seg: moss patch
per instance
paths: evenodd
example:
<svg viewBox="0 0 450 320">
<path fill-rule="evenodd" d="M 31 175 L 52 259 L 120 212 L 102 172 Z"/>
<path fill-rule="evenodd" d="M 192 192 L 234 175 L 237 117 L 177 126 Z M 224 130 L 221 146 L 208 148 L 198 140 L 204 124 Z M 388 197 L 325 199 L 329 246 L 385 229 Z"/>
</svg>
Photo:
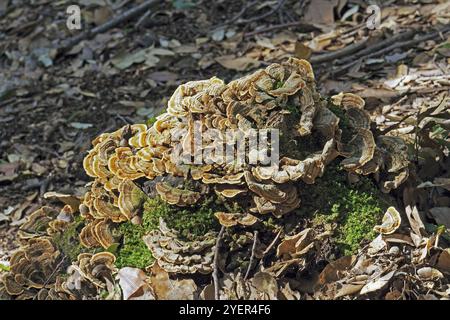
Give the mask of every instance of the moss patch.
<svg viewBox="0 0 450 320">
<path fill-rule="evenodd" d="M 87 249 L 82 246 L 79 240 L 79 234 L 84 225 L 84 219 L 79 215 L 77 215 L 72 223 L 61 233 L 56 234 L 53 238 L 53 240 L 60 251 L 72 261 L 76 261 L 79 254 L 88 251 Z"/>
<path fill-rule="evenodd" d="M 152 116 L 154 117 L 149 117 L 151 118 L 147 119 L 146 123 L 148 127 L 150 127 L 155 123 L 157 119 L 156 120 L 156 116 Z"/>
<path fill-rule="evenodd" d="M 126 222 L 119 225 L 118 231 L 122 236 L 122 245 L 118 248 L 116 256 L 117 257 L 116 264 L 118 268 L 127 267 L 134 267 L 143 269 L 151 264 L 154 260 L 152 255 L 142 238 L 148 232 L 143 225 L 135 225 L 130 222 Z"/>
<path fill-rule="evenodd" d="M 147 199 L 144 205 L 142 221 L 142 225 L 135 225 L 130 222 L 121 223 L 117 229 L 117 233 L 122 236 L 121 244 L 116 251 L 116 265 L 120 268 L 127 266 L 130 267 L 144 268 L 150 265 L 154 260 L 153 256 L 143 240 L 143 236 L 147 234 L 152 230 L 158 229 L 159 225 L 159 219 L 162 217 L 169 227 L 179 231 L 181 239 L 192 240 L 212 230 L 218 230 L 219 225 L 213 213 L 222 209 L 220 200 L 215 197 L 210 198 L 200 204 L 188 207 L 182 209 L 168 204 L 158 197 L 151 199 Z"/>
<path fill-rule="evenodd" d="M 146 230 L 158 229 L 159 223 L 159 219 L 162 217 L 169 227 L 179 231 L 181 238 L 191 240 L 196 237 L 201 236 L 210 231 L 218 229 L 219 225 L 214 215 L 215 212 L 219 211 L 223 211 L 220 201 L 214 197 L 208 199 L 199 204 L 184 208 L 181 208 L 169 205 L 158 197 L 156 198 L 147 200 L 144 205 L 143 225 Z"/>
<path fill-rule="evenodd" d="M 348 117 L 342 107 L 337 106 L 330 103 L 328 106 L 329 110 L 331 111 L 340 119 L 339 123 L 339 127 L 342 131 L 342 141 L 344 142 L 348 142 L 354 135 L 354 131 L 350 125 L 350 121 Z"/>
<path fill-rule="evenodd" d="M 301 188 L 301 194 L 302 204 L 297 214 L 306 215 L 312 217 L 316 225 L 331 223 L 336 223 L 335 236 L 335 242 L 340 252 L 346 255 L 356 253 L 362 240 L 372 240 L 377 234 L 372 230 L 375 225 L 379 224 L 384 212 L 390 204 L 388 199 L 380 192 L 369 178 L 365 177 L 361 177 L 360 181 L 351 187 L 347 181 L 347 173 L 338 169 L 337 163 L 333 163 L 328 166 L 323 177 L 317 179 L 315 185 L 306 185 Z"/>
</svg>

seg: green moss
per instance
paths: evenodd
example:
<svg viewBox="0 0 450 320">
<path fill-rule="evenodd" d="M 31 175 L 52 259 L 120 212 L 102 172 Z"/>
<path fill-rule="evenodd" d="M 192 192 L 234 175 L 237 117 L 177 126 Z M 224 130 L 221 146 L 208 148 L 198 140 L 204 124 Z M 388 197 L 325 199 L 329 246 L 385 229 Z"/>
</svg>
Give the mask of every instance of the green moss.
<svg viewBox="0 0 450 320">
<path fill-rule="evenodd" d="M 149 117 L 151 118 L 147 119 L 146 123 L 148 127 L 150 127 L 155 123 L 157 119 L 156 120 L 156 116 L 152 116 L 154 117 Z"/>
<path fill-rule="evenodd" d="M 354 135 L 354 131 L 351 127 L 349 119 L 342 107 L 337 106 L 330 103 L 328 107 L 340 120 L 339 124 L 339 128 L 342 130 L 342 141 L 346 142 L 350 140 L 353 136 Z"/>
<path fill-rule="evenodd" d="M 4 271 L 5 272 L 9 272 L 10 270 L 10 266 L 5 265 L 0 263 L 0 272 Z"/>
<path fill-rule="evenodd" d="M 147 200 L 144 205 L 143 225 L 146 230 L 156 229 L 159 225 L 159 219 L 162 218 L 167 223 L 168 227 L 177 230 L 180 234 L 181 238 L 190 239 L 201 236 L 210 231 L 218 229 L 218 222 L 214 215 L 215 212 L 219 211 L 223 211 L 223 205 L 218 198 L 212 197 L 198 204 L 181 209 L 181 208 L 169 205 L 158 197 L 156 198 Z"/>
<path fill-rule="evenodd" d="M 158 229 L 159 225 L 159 218 L 163 218 L 169 227 L 174 229 L 180 232 L 180 238 L 190 240 L 203 235 L 212 230 L 218 230 L 219 225 L 213 213 L 222 209 L 220 200 L 214 197 L 208 199 L 200 204 L 188 207 L 182 209 L 174 206 L 169 205 L 158 197 L 153 199 L 148 198 L 144 204 L 144 207 L 141 225 L 135 225 L 130 222 L 126 222 L 119 225 L 117 231 L 122 237 L 120 246 L 116 249 L 116 265 L 120 268 L 127 266 L 131 267 L 144 268 L 150 265 L 154 259 L 150 251 L 144 242 L 142 238 L 152 230 Z"/>
<path fill-rule="evenodd" d="M 372 240 L 376 235 L 372 228 L 380 222 L 384 212 L 390 204 L 388 199 L 380 192 L 369 178 L 365 177 L 361 177 L 360 181 L 351 187 L 347 182 L 347 173 L 338 169 L 337 163 L 333 163 L 328 166 L 323 177 L 316 180 L 314 185 L 306 185 L 301 190 L 302 205 L 298 213 L 302 215 L 307 215 L 311 217 L 316 225 L 331 223 L 336 223 L 335 235 L 334 236 L 336 245 L 341 253 L 346 255 L 356 253 L 362 240 Z"/>
<path fill-rule="evenodd" d="M 117 256 L 116 264 L 118 268 L 127 267 L 145 268 L 153 262 L 153 257 L 150 251 L 142 239 L 144 235 L 149 232 L 141 225 L 135 225 L 130 222 L 126 222 L 119 225 L 118 231 L 122 236 L 121 246 L 117 249 L 116 258 Z"/>
<path fill-rule="evenodd" d="M 376 235 L 372 228 L 380 222 L 383 214 L 382 206 L 374 195 L 369 193 L 360 192 L 356 190 L 346 190 L 344 196 L 341 201 L 339 201 L 333 209 L 338 214 L 346 213 L 342 216 L 338 216 L 338 220 L 342 220 L 338 228 L 338 235 L 337 242 L 344 254 L 351 254 L 357 251 L 362 240 L 372 240 Z"/>
<path fill-rule="evenodd" d="M 79 215 L 77 215 L 72 223 L 61 233 L 56 234 L 53 238 L 53 240 L 60 251 L 72 261 L 75 261 L 80 253 L 87 252 L 87 249 L 82 246 L 79 240 L 79 234 L 84 225 L 84 219 Z"/>
<path fill-rule="evenodd" d="M 284 82 L 282 81 L 276 81 L 274 84 L 274 89 L 278 89 L 282 87 L 284 84 Z"/>
<path fill-rule="evenodd" d="M 284 108 L 287 110 L 297 119 L 300 119 L 301 113 L 298 106 L 290 105 L 288 105 Z"/>
</svg>

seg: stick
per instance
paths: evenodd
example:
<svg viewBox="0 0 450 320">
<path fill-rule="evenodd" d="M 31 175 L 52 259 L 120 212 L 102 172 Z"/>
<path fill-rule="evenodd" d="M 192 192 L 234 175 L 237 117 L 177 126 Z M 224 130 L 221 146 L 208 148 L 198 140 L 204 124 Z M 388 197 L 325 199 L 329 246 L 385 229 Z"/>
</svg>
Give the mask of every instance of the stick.
<svg viewBox="0 0 450 320">
<path fill-rule="evenodd" d="M 422 42 L 434 39 L 441 36 L 441 33 L 444 33 L 450 30 L 450 25 L 448 25 L 443 28 L 437 31 L 423 35 L 417 38 L 418 39 L 413 39 L 408 41 L 404 41 L 399 43 L 395 43 L 388 47 L 372 53 L 366 56 L 369 58 L 379 56 L 392 51 L 399 48 L 412 47 Z"/>
<path fill-rule="evenodd" d="M 254 239 L 252 248 L 251 255 L 248 267 L 246 273 L 244 277 L 244 282 L 248 277 L 252 268 L 254 257 L 255 257 L 256 245 L 258 237 L 258 232 L 259 231 L 255 230 L 254 235 Z"/>
<path fill-rule="evenodd" d="M 117 16 L 111 20 L 99 26 L 82 33 L 71 38 L 64 40 L 59 48 L 60 51 L 63 52 L 68 50 L 72 47 L 76 45 L 83 40 L 91 38 L 98 34 L 103 33 L 119 25 L 124 22 L 135 18 L 140 15 L 147 10 L 158 1 L 156 0 L 147 0 L 141 4 L 128 10 Z"/>
<path fill-rule="evenodd" d="M 444 33 L 450 30 L 450 26 L 446 24 L 446 26 L 434 32 L 423 35 L 415 39 L 399 42 L 395 40 L 392 44 L 387 47 L 385 45 L 388 41 L 384 41 L 374 46 L 368 48 L 356 54 L 351 57 L 346 58 L 340 61 L 346 61 L 350 60 L 350 62 L 338 68 L 332 72 L 332 76 L 337 76 L 341 74 L 357 63 L 359 61 L 353 59 L 366 58 L 370 58 L 379 56 L 384 54 L 389 53 L 396 49 L 412 47 L 422 42 L 429 40 L 434 39 L 440 36 Z M 374 52 L 375 47 L 380 50 Z M 391 42 L 392 42 L 392 39 L 387 39 Z M 384 46 L 380 46 L 383 42 Z M 408 32 L 402 34 L 410 33 Z"/>
<path fill-rule="evenodd" d="M 15 10 L 16 8 L 17 10 L 18 6 L 13 4 L 11 5 L 9 5 L 4 11 L 0 11 L 0 19 L 4 18 L 5 17 Z"/>
<path fill-rule="evenodd" d="M 281 227 L 274 239 L 265 250 L 263 253 L 263 256 L 265 256 L 272 248 L 275 244 L 279 238 L 282 232 L 282 228 Z"/>
<path fill-rule="evenodd" d="M 243 20 L 238 22 L 237 24 L 248 24 L 265 18 L 271 15 L 276 12 L 283 6 L 286 1 L 287 0 L 279 0 L 276 6 L 269 11 L 265 13 L 258 16 Z"/>
<path fill-rule="evenodd" d="M 66 256 L 65 255 L 57 265 L 50 275 L 46 280 L 43 285 L 42 288 L 46 288 L 45 287 L 51 280 L 51 279 L 61 267 L 66 258 Z M 37 296 L 39 292 L 37 293 L 36 293 L 35 297 Z"/>
<path fill-rule="evenodd" d="M 293 27 L 298 26 L 302 27 L 304 32 L 308 32 L 312 31 L 317 30 L 317 28 L 309 24 L 307 24 L 301 21 L 294 21 L 296 22 L 292 22 L 276 25 L 262 29 L 253 31 L 244 34 L 244 37 L 254 36 L 255 35 L 272 31 L 279 29 Z"/>
<path fill-rule="evenodd" d="M 234 17 L 227 21 L 215 28 L 216 29 L 218 29 L 225 26 L 233 23 L 239 19 L 240 17 L 244 15 L 244 14 L 247 10 L 249 8 L 258 2 L 256 1 L 251 1 L 242 7 L 241 11 L 234 16 Z"/>
<path fill-rule="evenodd" d="M 368 40 L 369 39 L 366 39 L 362 41 L 357 43 L 352 44 L 340 50 L 311 57 L 310 62 L 313 64 L 318 64 L 330 61 L 344 57 L 353 54 L 353 53 L 361 50 L 366 47 Z"/>
<path fill-rule="evenodd" d="M 213 278 L 214 286 L 215 300 L 220 300 L 219 289 L 218 264 L 219 249 L 221 241 L 223 237 L 224 232 L 226 227 L 222 226 L 215 244 L 215 250 L 213 262 Z"/>
<path fill-rule="evenodd" d="M 147 10 L 147 12 L 140 17 L 136 24 L 136 28 L 140 28 L 144 23 L 146 19 L 150 16 L 152 12 L 151 10 Z"/>
<path fill-rule="evenodd" d="M 366 48 L 351 56 L 345 58 L 338 61 L 339 64 L 345 64 L 353 61 L 366 55 L 391 45 L 394 43 L 408 39 L 412 38 L 416 33 L 418 31 L 414 30 L 408 30 L 410 31 L 403 32 L 391 38 L 386 39 L 373 45 Z"/>
</svg>

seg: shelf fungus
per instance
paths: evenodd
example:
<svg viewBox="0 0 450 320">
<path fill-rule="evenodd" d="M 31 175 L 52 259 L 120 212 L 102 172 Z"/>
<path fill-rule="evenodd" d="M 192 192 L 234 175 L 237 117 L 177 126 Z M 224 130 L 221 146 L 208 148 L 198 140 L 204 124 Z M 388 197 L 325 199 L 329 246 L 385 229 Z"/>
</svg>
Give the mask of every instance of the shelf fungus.
<svg viewBox="0 0 450 320">
<path fill-rule="evenodd" d="M 371 130 L 371 126 L 370 115 L 363 109 L 365 104 L 364 100 L 358 96 L 350 93 L 342 93 L 332 97 L 331 100 L 334 105 L 343 109 L 348 121 L 350 134 L 352 137 L 350 141 L 341 141 L 340 146 L 340 154 L 346 158 L 341 163 L 344 168 L 350 172 L 365 175 L 376 173 L 378 178 L 381 179 L 380 186 L 382 191 L 388 193 L 390 190 L 395 189 L 405 181 L 409 176 L 407 147 L 404 141 L 399 137 L 380 135 L 375 138 Z"/>
<path fill-rule="evenodd" d="M 210 191 L 223 198 L 248 204 L 241 214 L 272 214 L 279 218 L 301 206 L 297 181 L 313 184 L 317 178 L 322 176 L 328 164 L 338 157 L 343 155 L 342 166 L 348 171 L 359 174 L 379 173 L 380 169 L 387 171 L 383 185 L 385 191 L 395 188 L 407 178 L 407 160 L 402 146 L 399 155 L 391 155 L 391 150 L 399 146 L 402 142 L 395 142 L 393 137 L 380 136 L 375 139 L 370 129 L 370 117 L 364 109 L 364 100 L 355 94 L 342 93 L 331 98 L 331 103 L 334 107 L 341 108 L 347 120 L 346 134 L 350 139 L 344 140 L 339 117 L 329 109 L 327 103 L 316 90 L 313 71 L 308 61 L 291 58 L 281 63 L 276 63 L 227 84 L 216 77 L 206 80 L 188 82 L 178 87 L 168 102 L 167 112 L 159 116 L 151 127 L 143 125 L 129 125 L 110 134 L 105 133 L 93 141 L 93 148 L 85 158 L 84 165 L 86 172 L 95 179 L 90 192 L 85 197 L 81 210 L 95 219 L 109 219 L 115 223 L 130 220 L 139 207 L 139 201 L 124 203 L 125 194 L 142 182 L 168 176 L 181 177 L 186 181 L 193 180 L 211 186 Z M 187 207 L 202 201 L 204 192 L 195 188 L 180 188 L 160 181 L 155 184 L 156 194 L 169 204 L 180 207 Z M 129 199 L 139 199 L 132 195 Z"/>
<path fill-rule="evenodd" d="M 328 101 L 317 92 L 313 71 L 308 61 L 290 58 L 283 62 L 272 64 L 251 74 L 227 83 L 215 77 L 206 80 L 192 81 L 180 85 L 169 99 L 166 112 L 158 116 L 152 125 L 139 124 L 127 125 L 111 133 L 103 133 L 92 141 L 92 148 L 83 160 L 83 168 L 93 180 L 81 200 L 56 193 L 55 197 L 65 202 L 62 211 L 44 207 L 30 215 L 18 232 L 22 247 L 11 257 L 11 271 L 2 273 L 0 284 L 0 297 L 5 294 L 20 299 L 40 299 L 75 298 L 98 299 L 102 291 L 110 300 L 120 296 L 115 279 L 116 266 L 137 256 L 149 254 L 136 263 L 148 266 L 155 257 L 158 266 L 167 273 L 194 274 L 210 274 L 213 270 L 214 251 L 220 225 L 227 227 L 225 239 L 238 229 L 248 236 L 233 242 L 223 239 L 223 245 L 232 243 L 236 245 L 223 255 L 228 257 L 227 268 L 247 269 L 250 254 L 258 256 L 258 237 L 251 238 L 255 231 L 261 232 L 261 243 L 267 240 L 266 230 L 285 219 L 292 222 L 296 217 L 290 214 L 300 207 L 304 196 L 330 166 L 335 167 L 338 158 L 342 168 L 354 176 L 374 174 L 384 193 L 396 188 L 407 179 L 409 162 L 406 145 L 401 138 L 384 135 L 374 135 L 369 115 L 364 109 L 364 99 L 348 92 L 335 95 Z M 300 267 L 318 242 L 314 230 L 307 228 L 299 233 L 282 238 L 274 255 L 279 261 L 265 271 L 280 275 L 294 263 Z M 254 275 L 250 296 L 275 297 L 279 286 L 271 275 L 259 272 Z M 390 208 L 377 231 L 384 234 L 393 233 L 400 223 L 399 213 Z M 130 259 L 122 259 L 121 251 L 131 255 Z M 235 279 L 229 278 L 227 286 L 233 287 Z M 198 231 L 195 235 L 182 227 Z M 68 278 L 59 277 L 67 270 Z M 259 288 L 267 282 L 270 288 Z"/>
<path fill-rule="evenodd" d="M 401 224 L 401 218 L 400 213 L 394 208 L 396 207 L 389 207 L 385 213 L 382 220 L 382 224 L 374 227 L 374 230 L 380 233 L 385 235 L 394 233 L 400 226 Z"/>
<path fill-rule="evenodd" d="M 115 275 L 116 275 L 118 271 L 114 264 L 116 259 L 114 255 L 108 252 L 101 252 L 96 254 L 86 253 L 79 254 L 77 261 L 74 261 L 67 269 L 68 278 L 62 283 L 62 288 L 73 295 L 78 299 L 100 299 L 99 293 L 103 291 L 108 294 L 105 299 L 103 296 L 103 299 L 111 300 L 120 299 L 120 292 L 116 285 Z"/>
<path fill-rule="evenodd" d="M 13 254 L 10 261 L 10 273 L 4 275 L 2 279 L 7 293 L 12 296 L 17 296 L 17 299 L 31 299 L 42 289 L 48 287 L 50 288 L 55 276 L 54 271 L 62 256 L 50 238 L 46 237 L 40 238 L 33 238 L 28 240 L 27 244 Z"/>
<path fill-rule="evenodd" d="M 160 218 L 160 226 L 159 230 L 153 230 L 148 235 L 144 236 L 143 240 L 151 251 L 158 262 L 159 266 L 167 272 L 172 273 L 194 273 L 198 272 L 204 274 L 212 273 L 213 251 L 217 234 L 213 232 L 207 233 L 198 240 L 192 241 L 182 240 L 176 231 L 168 228 L 164 221 Z"/>
</svg>

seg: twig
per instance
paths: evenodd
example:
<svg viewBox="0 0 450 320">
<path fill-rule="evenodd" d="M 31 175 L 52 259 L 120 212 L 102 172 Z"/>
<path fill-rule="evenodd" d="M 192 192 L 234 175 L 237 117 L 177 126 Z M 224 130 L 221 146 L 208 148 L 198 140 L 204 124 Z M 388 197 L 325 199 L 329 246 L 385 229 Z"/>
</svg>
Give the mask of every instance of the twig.
<svg viewBox="0 0 450 320">
<path fill-rule="evenodd" d="M 66 256 L 64 256 L 61 260 L 56 266 L 55 268 L 50 275 L 46 280 L 42 286 L 42 288 L 46 288 L 44 287 L 50 282 L 52 278 L 61 267 L 66 258 Z M 36 293 L 35 297 L 39 294 L 37 293 Z"/>
<path fill-rule="evenodd" d="M 369 39 L 365 39 L 365 40 L 350 45 L 340 50 L 311 57 L 310 62 L 313 64 L 318 64 L 330 61 L 344 57 L 352 54 L 356 52 L 361 50 L 366 47 L 368 40 Z"/>
<path fill-rule="evenodd" d="M 126 125 L 130 125 L 133 124 L 133 121 L 130 120 L 119 114 L 116 114 L 116 117 L 120 120 Z"/>
<path fill-rule="evenodd" d="M 252 268 L 253 263 L 255 255 L 256 248 L 256 244 L 258 239 L 258 232 L 256 229 L 254 232 L 254 239 L 252 248 L 251 255 L 248 267 L 246 273 L 244 277 L 244 279 L 245 281 L 248 277 Z"/>
<path fill-rule="evenodd" d="M 117 16 L 111 20 L 99 26 L 82 33 L 66 40 L 64 40 L 59 48 L 60 52 L 63 52 L 68 50 L 82 41 L 93 37 L 98 34 L 103 33 L 119 25 L 124 22 L 135 18 L 140 15 L 147 10 L 156 3 L 159 2 L 156 0 L 147 0 L 141 4 L 128 10 Z"/>
<path fill-rule="evenodd" d="M 13 4 L 9 6 L 5 9 L 6 10 L 0 11 L 0 19 L 4 18 L 5 17 L 15 10 L 16 8 L 17 10 L 18 6 Z"/>
<path fill-rule="evenodd" d="M 237 24 L 248 24 L 265 18 L 271 15 L 276 12 L 283 6 L 286 1 L 287 0 L 278 0 L 278 1 L 277 5 L 267 12 L 258 16 L 247 19 L 240 21 L 237 22 Z"/>
<path fill-rule="evenodd" d="M 244 15 L 248 8 L 252 7 L 258 1 L 253 1 L 249 2 L 245 5 L 242 8 L 234 17 L 220 25 L 215 28 L 216 29 L 218 29 L 231 24 L 238 20 L 238 19 Z"/>
<path fill-rule="evenodd" d="M 309 24 L 307 24 L 302 21 L 294 21 L 296 22 L 292 22 L 276 25 L 262 29 L 249 32 L 244 34 L 244 37 L 254 36 L 255 35 L 272 31 L 285 28 L 294 27 L 298 26 L 302 28 L 304 32 L 308 32 L 312 31 L 317 30 L 317 28 Z"/>
<path fill-rule="evenodd" d="M 282 232 L 282 231 L 281 227 L 277 234 L 273 240 L 265 250 L 263 253 L 263 256 L 265 256 L 272 248 L 275 244 L 279 238 Z"/>
<path fill-rule="evenodd" d="M 152 12 L 151 10 L 147 10 L 147 12 L 140 17 L 136 24 L 136 28 L 140 28 L 144 23 L 147 18 L 149 17 Z"/>
<path fill-rule="evenodd" d="M 448 25 L 434 32 L 423 35 L 415 39 L 410 39 L 412 40 L 397 42 L 399 41 L 392 41 L 392 39 L 387 39 L 390 41 L 383 41 L 373 46 L 367 48 L 350 57 L 346 58 L 340 61 L 350 61 L 350 62 L 332 71 L 332 75 L 336 76 L 340 75 L 358 62 L 360 58 L 371 58 L 380 56 L 384 54 L 389 53 L 397 49 L 403 48 L 407 48 L 412 47 L 422 42 L 429 40 L 434 39 L 440 36 L 444 33 L 450 30 L 450 26 Z M 409 35 L 410 31 L 403 33 L 403 37 L 397 37 L 397 39 L 403 38 Z M 393 43 L 391 44 L 386 47 L 386 43 Z M 413 34 L 416 32 L 412 30 Z"/>
<path fill-rule="evenodd" d="M 219 287 L 218 266 L 219 247 L 224 234 L 225 228 L 226 227 L 222 226 L 217 238 L 215 246 L 215 249 L 213 263 L 213 275 L 212 273 L 214 285 L 215 300 L 220 300 L 219 291 L 220 293 Z"/>
<path fill-rule="evenodd" d="M 345 64 L 356 60 L 357 59 L 376 51 L 387 47 L 397 42 L 406 40 L 412 38 L 416 34 L 417 30 L 408 30 L 410 31 L 403 32 L 395 36 L 376 43 L 373 45 L 369 46 L 363 50 L 360 51 L 353 55 L 337 61 L 338 64 Z"/>
<path fill-rule="evenodd" d="M 434 32 L 423 35 L 415 39 L 412 39 L 408 41 L 398 42 L 397 42 L 386 48 L 384 48 L 376 52 L 371 53 L 366 57 L 369 58 L 376 57 L 384 54 L 389 53 L 396 49 L 412 47 L 422 42 L 434 39 L 440 37 L 442 33 L 444 33 L 450 30 L 450 25 L 447 25 L 441 29 Z"/>
</svg>

